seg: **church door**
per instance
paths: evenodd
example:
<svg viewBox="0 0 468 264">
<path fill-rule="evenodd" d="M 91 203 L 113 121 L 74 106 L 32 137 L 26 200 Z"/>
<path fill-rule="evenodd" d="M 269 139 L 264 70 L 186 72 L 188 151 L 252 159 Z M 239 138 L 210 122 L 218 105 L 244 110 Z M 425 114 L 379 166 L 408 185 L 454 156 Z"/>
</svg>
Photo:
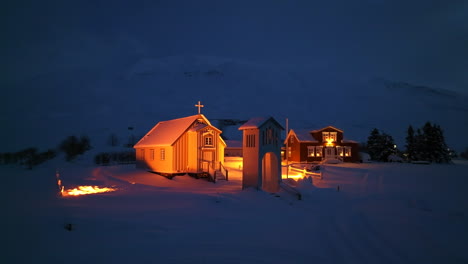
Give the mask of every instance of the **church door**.
<svg viewBox="0 0 468 264">
<path fill-rule="evenodd" d="M 203 171 L 208 172 L 209 170 L 209 168 L 213 166 L 214 158 L 214 152 L 212 151 L 204 151 L 203 153 L 203 157 L 201 163 L 201 169 L 202 167 Z"/>
</svg>

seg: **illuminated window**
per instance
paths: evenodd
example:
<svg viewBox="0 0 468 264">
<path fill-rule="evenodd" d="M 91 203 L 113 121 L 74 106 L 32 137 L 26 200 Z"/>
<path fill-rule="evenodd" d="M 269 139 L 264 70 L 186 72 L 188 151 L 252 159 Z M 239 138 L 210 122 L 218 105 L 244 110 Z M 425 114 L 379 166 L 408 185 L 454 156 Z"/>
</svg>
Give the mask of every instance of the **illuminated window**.
<svg viewBox="0 0 468 264">
<path fill-rule="evenodd" d="M 212 136 L 209 136 L 205 137 L 205 146 L 213 146 L 213 138 Z"/>
<path fill-rule="evenodd" d="M 315 155 L 315 147 L 313 146 L 309 146 L 307 147 L 308 151 L 308 156 L 310 157 L 314 157 Z"/>
<path fill-rule="evenodd" d="M 345 146 L 344 149 L 344 156 L 346 157 L 350 157 L 351 155 L 351 147 L 349 146 Z"/>
<path fill-rule="evenodd" d="M 330 137 L 330 132 L 322 132 L 322 141 L 328 141 Z"/>
<path fill-rule="evenodd" d="M 344 154 L 344 148 L 342 146 L 338 146 L 336 147 L 338 155 L 342 157 Z"/>
<path fill-rule="evenodd" d="M 160 150 L 160 160 L 165 160 L 165 150 L 166 149 L 162 148 Z"/>
<path fill-rule="evenodd" d="M 153 160 L 154 160 L 154 149 L 150 149 L 150 159 Z"/>
<path fill-rule="evenodd" d="M 330 132 L 329 137 L 329 138 L 332 142 L 336 142 L 337 140 L 337 132 Z"/>
<path fill-rule="evenodd" d="M 316 151 L 316 155 L 317 157 L 321 157 L 322 155 L 323 146 L 317 146 L 315 147 Z"/>
</svg>

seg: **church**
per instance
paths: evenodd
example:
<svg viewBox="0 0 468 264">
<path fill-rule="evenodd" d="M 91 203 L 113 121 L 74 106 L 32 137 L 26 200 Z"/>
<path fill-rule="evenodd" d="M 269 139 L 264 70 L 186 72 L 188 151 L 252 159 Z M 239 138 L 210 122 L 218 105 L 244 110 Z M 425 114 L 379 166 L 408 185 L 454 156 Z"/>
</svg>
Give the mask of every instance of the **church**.
<svg viewBox="0 0 468 264">
<path fill-rule="evenodd" d="M 198 106 L 198 114 L 182 118 L 159 122 L 142 138 L 133 146 L 136 152 L 136 164 L 138 168 L 143 168 L 159 174 L 166 175 L 185 173 L 190 173 L 199 174 L 206 173 L 213 176 L 222 174 L 224 159 L 224 151 L 226 144 L 220 135 L 222 131 L 213 126 L 207 118 L 199 111 L 202 106 L 199 101 Z"/>
</svg>

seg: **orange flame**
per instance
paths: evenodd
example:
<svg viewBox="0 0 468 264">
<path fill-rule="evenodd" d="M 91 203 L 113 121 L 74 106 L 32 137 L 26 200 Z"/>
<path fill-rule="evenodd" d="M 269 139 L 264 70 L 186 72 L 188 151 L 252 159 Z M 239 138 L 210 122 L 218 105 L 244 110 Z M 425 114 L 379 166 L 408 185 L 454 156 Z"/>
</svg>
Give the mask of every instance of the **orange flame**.
<svg viewBox="0 0 468 264">
<path fill-rule="evenodd" d="M 64 190 L 64 188 L 61 189 L 61 192 L 62 196 L 75 196 L 92 194 L 108 192 L 116 191 L 118 189 L 114 188 L 105 187 L 91 186 L 78 186 L 77 188 Z"/>
</svg>

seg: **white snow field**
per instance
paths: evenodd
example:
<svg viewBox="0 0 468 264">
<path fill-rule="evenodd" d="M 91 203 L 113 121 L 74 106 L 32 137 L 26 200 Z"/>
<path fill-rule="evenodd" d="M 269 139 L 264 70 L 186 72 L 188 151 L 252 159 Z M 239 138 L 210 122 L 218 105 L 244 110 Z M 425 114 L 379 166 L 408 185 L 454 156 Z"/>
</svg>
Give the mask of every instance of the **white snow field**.
<svg viewBox="0 0 468 264">
<path fill-rule="evenodd" d="M 309 181 L 298 182 L 298 188 L 304 196 L 300 201 L 285 193 L 272 194 L 252 189 L 241 190 L 241 172 L 238 161 L 225 162 L 230 168 L 230 181 L 220 181 L 215 184 L 186 176 L 177 176 L 171 180 L 148 172 L 134 169 L 133 165 L 98 167 L 81 162 L 61 163 L 56 159 L 32 170 L 25 170 L 15 167 L 1 166 L 3 211 L 2 218 L 2 244 L 1 263 L 314 263 L 468 263 L 468 196 L 465 190 L 468 182 L 468 163 L 459 161 L 451 165 L 386 164 L 382 163 L 324 165 L 322 180 L 314 179 L 312 186 Z M 73 197 L 59 197 L 55 174 L 57 169 L 66 189 L 81 185 L 90 185 L 118 188 L 113 192 Z M 71 223 L 71 231 L 64 228 Z"/>
</svg>

